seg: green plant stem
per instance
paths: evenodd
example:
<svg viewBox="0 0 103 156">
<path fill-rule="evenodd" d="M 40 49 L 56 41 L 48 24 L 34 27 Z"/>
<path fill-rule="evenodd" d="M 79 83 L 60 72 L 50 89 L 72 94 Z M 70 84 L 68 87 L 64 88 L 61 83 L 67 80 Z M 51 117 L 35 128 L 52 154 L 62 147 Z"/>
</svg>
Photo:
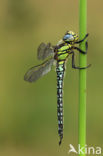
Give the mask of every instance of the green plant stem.
<svg viewBox="0 0 103 156">
<path fill-rule="evenodd" d="M 84 147 L 86 143 L 86 69 L 81 69 L 79 73 L 79 143 L 81 147 Z M 80 40 L 83 39 L 86 34 L 86 27 L 87 23 L 86 25 L 87 19 L 87 0 L 79 0 L 79 4 L 80 6 L 79 11 L 80 9 L 79 14 L 79 19 L 80 17 L 79 25 L 80 31 L 79 36 L 80 34 Z M 79 58 L 80 62 L 80 67 L 86 67 L 86 58 L 87 60 L 86 55 L 82 54 L 81 53 Z M 81 48 L 84 52 L 86 50 L 85 45 L 85 41 L 82 41 L 84 42 L 80 44 L 80 50 Z M 79 156 L 85 156 L 85 154 L 81 153 L 80 152 Z M 85 153 L 85 150 L 84 151 Z"/>
</svg>

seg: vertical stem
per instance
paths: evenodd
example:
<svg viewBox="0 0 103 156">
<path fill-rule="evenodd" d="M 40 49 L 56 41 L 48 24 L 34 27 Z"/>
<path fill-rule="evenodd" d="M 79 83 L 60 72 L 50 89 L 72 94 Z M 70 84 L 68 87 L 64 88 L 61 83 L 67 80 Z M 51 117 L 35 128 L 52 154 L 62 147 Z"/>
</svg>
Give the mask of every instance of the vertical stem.
<svg viewBox="0 0 103 156">
<path fill-rule="evenodd" d="M 86 143 L 86 69 L 81 69 L 79 73 L 79 141 L 80 147 L 84 147 Z M 86 24 L 87 16 L 86 18 L 87 14 L 87 0 L 79 0 L 79 19 L 80 17 L 79 25 L 80 33 L 79 31 L 80 40 L 83 39 L 86 34 Z M 79 56 L 80 63 L 80 67 L 85 67 L 86 65 L 86 55 L 80 53 L 80 58 Z M 80 49 L 84 50 L 84 51 L 86 50 L 85 45 L 85 41 L 82 41 L 84 42 L 80 44 Z M 85 148 L 83 151 L 84 153 L 80 152 L 79 155 L 80 156 L 85 156 Z"/>
</svg>

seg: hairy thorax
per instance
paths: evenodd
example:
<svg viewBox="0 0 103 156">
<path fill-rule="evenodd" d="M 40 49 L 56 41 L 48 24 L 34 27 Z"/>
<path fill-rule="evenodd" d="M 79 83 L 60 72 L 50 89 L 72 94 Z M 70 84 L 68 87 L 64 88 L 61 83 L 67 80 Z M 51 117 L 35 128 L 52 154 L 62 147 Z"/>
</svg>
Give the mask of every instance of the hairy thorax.
<svg viewBox="0 0 103 156">
<path fill-rule="evenodd" d="M 71 52 L 72 45 L 70 44 L 65 44 L 61 46 L 60 45 L 55 49 L 55 53 L 54 58 L 55 59 L 60 62 L 63 61 L 65 61 L 69 55 L 70 50 Z"/>
</svg>

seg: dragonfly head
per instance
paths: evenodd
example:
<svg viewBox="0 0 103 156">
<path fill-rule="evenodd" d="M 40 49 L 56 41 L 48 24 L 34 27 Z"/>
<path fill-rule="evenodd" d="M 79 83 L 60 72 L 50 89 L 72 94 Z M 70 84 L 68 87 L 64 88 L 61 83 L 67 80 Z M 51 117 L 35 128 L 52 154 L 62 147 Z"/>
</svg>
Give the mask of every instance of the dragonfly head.
<svg viewBox="0 0 103 156">
<path fill-rule="evenodd" d="M 72 44 L 77 41 L 78 41 L 78 35 L 72 31 L 67 31 L 64 36 L 63 39 L 64 42 Z"/>
</svg>

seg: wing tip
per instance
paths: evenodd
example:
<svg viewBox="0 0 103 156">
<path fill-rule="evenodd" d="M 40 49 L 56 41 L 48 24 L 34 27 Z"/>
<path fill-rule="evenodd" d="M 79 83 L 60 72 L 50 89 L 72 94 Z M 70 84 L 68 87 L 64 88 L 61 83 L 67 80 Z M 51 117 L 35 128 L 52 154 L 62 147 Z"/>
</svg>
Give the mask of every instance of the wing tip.
<svg viewBox="0 0 103 156">
<path fill-rule="evenodd" d="M 32 81 L 31 82 L 30 77 L 27 77 L 25 73 L 24 77 L 24 81 L 29 82 L 31 83 Z"/>
</svg>

